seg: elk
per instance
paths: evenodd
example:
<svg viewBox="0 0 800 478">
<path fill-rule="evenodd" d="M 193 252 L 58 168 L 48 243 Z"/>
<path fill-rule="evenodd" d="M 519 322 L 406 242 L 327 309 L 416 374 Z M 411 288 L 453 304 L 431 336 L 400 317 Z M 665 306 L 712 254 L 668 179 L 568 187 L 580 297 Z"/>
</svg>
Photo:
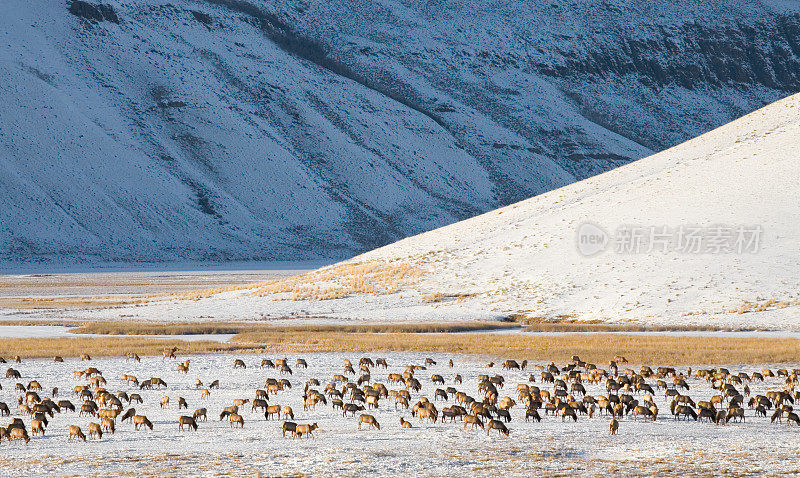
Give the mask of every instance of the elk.
<svg viewBox="0 0 800 478">
<path fill-rule="evenodd" d="M 498 430 L 498 433 L 504 435 L 508 437 L 510 433 L 507 427 L 502 422 L 493 419 L 488 422 L 487 429 L 487 435 L 490 433 L 492 429 Z"/>
<path fill-rule="evenodd" d="M 279 419 L 280 417 L 281 406 L 279 405 L 272 405 L 267 407 L 265 414 L 265 419 L 270 421 L 270 417 L 275 416 Z"/>
<path fill-rule="evenodd" d="M 366 414 L 362 414 L 359 418 L 358 430 L 361 430 L 361 425 L 364 424 L 370 425 L 371 429 L 373 427 L 380 430 L 380 425 L 373 415 Z"/>
<path fill-rule="evenodd" d="M 199 408 L 198 410 L 197 408 L 193 414 L 193 419 L 196 421 L 200 419 L 202 417 L 203 421 L 207 421 L 207 412 L 206 408 Z"/>
<path fill-rule="evenodd" d="M 296 435 L 296 430 L 297 424 L 294 422 L 284 421 L 282 424 L 282 434 L 285 439 L 286 433 L 287 431 L 292 433 L 292 436 L 295 437 Z"/>
<path fill-rule="evenodd" d="M 407 429 L 405 428 L 412 428 L 412 427 L 411 423 L 407 421 L 402 417 L 400 417 L 400 420 L 401 428 Z"/>
<path fill-rule="evenodd" d="M 313 436 L 312 432 L 319 427 L 316 422 L 310 425 L 306 424 L 300 424 L 296 425 L 296 429 L 295 432 L 298 437 L 302 438 L 303 433 L 309 437 Z"/>
<path fill-rule="evenodd" d="M 101 418 L 101 425 L 105 431 L 110 431 L 113 435 L 115 432 L 115 423 L 113 419 L 104 417 L 105 418 Z"/>
<path fill-rule="evenodd" d="M 139 426 L 145 426 L 152 430 L 153 430 L 153 425 L 147 417 L 143 415 L 133 415 L 133 421 L 135 428 L 135 430 L 139 430 Z"/>
<path fill-rule="evenodd" d="M 244 421 L 242 416 L 236 413 L 234 413 L 230 415 L 230 425 L 232 429 L 236 423 L 242 429 L 244 425 Z"/>
<path fill-rule="evenodd" d="M 102 439 L 102 432 L 103 434 L 101 427 L 98 423 L 92 422 L 90 422 L 88 426 L 89 434 L 89 439 L 92 439 L 96 434 L 98 439 Z"/>
<path fill-rule="evenodd" d="M 69 440 L 71 440 L 75 437 L 81 439 L 85 442 L 86 441 L 86 437 L 79 426 L 74 425 L 70 425 L 69 428 Z"/>
<path fill-rule="evenodd" d="M 615 419 L 617 418 L 612 417 L 612 419 L 610 423 L 610 429 L 611 435 L 616 435 L 619 427 L 619 422 Z"/>
</svg>

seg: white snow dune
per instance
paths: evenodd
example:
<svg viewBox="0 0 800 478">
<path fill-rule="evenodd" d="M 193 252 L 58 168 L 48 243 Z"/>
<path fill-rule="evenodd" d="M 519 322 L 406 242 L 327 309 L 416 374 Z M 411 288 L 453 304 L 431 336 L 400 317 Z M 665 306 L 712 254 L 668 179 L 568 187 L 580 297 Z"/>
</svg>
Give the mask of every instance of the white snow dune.
<svg viewBox="0 0 800 478">
<path fill-rule="evenodd" d="M 399 260 L 422 265 L 427 270 L 420 287 L 449 294 L 475 294 L 474 298 L 453 303 L 452 307 L 498 313 L 523 311 L 547 317 L 566 316 L 587 320 L 687 323 L 798 328 L 800 321 L 796 301 L 800 287 L 800 120 L 800 95 L 793 95 L 685 143 L 623 167 L 516 204 L 381 248 L 354 259 L 360 261 Z M 706 249 L 719 234 L 707 230 L 698 254 L 679 249 L 623 254 L 614 249 L 617 228 L 626 225 L 678 229 L 682 226 L 761 227 L 757 252 L 719 252 Z M 576 246 L 576 230 L 589 220 L 612 235 L 608 250 L 591 257 L 583 256 Z M 725 313 L 749 300 L 764 305 L 770 298 L 786 303 L 750 314 Z"/>
<path fill-rule="evenodd" d="M 223 293 L 199 300 L 173 300 L 132 308 L 83 313 L 86 318 L 112 318 L 123 313 L 139 319 L 242 320 L 298 314 L 322 315 L 340 320 L 407 321 L 488 319 L 523 313 L 535 317 L 677 325 L 707 325 L 800 330 L 798 295 L 800 288 L 800 122 L 800 95 L 794 95 L 678 146 L 623 167 L 477 217 L 391 244 L 329 268 L 355 263 L 403 263 L 420 267 L 424 273 L 399 292 L 383 295 L 351 295 L 335 300 L 289 300 L 290 293 L 255 297 L 250 290 Z M 648 252 L 649 231 L 639 252 L 617 252 L 617 230 L 624 225 L 639 231 L 665 227 L 674 233 Z M 576 246 L 578 228 L 587 221 L 608 232 L 610 237 L 607 249 L 591 257 L 583 255 Z M 677 240 L 681 226 L 687 232 L 700 227 L 699 251 L 685 250 Z M 760 228 L 756 248 L 737 249 L 738 227 L 747 232 Z M 430 293 L 442 293 L 440 301 L 430 301 Z M 727 244 L 718 241 L 730 232 Z"/>
</svg>

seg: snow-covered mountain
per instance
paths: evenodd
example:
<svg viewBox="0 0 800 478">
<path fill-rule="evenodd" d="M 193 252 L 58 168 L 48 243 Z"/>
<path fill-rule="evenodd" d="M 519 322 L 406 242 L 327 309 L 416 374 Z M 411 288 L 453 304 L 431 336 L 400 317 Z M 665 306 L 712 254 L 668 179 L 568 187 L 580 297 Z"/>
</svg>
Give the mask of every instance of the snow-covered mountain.
<svg viewBox="0 0 800 478">
<path fill-rule="evenodd" d="M 790 1 L 648 2 L 583 0 L 479 2 L 412 1 L 116 0 L 103 4 L 68 0 L 4 0 L 0 12 L 0 261 L 90 261 L 303 259 L 344 257 L 584 179 L 679 143 L 800 89 L 800 5 Z"/>
</svg>

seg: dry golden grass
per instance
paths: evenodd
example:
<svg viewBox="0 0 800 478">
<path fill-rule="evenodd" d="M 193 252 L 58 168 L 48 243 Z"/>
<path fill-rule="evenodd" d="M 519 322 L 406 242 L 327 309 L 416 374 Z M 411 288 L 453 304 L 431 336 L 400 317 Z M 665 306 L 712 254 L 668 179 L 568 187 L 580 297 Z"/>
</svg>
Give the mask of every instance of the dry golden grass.
<svg viewBox="0 0 800 478">
<path fill-rule="evenodd" d="M 741 305 L 735 308 L 727 310 L 725 312 L 741 314 L 756 312 L 761 312 L 769 310 L 783 309 L 791 306 L 800 305 L 800 300 L 795 299 L 789 300 L 779 301 L 775 299 L 767 299 L 769 300 L 750 302 L 751 301 L 746 301 Z"/>
<path fill-rule="evenodd" d="M 346 297 L 355 294 L 367 294 L 374 295 L 389 294 L 411 285 L 422 275 L 422 270 L 415 266 L 400 262 L 349 262 L 329 266 L 303 274 L 285 279 L 273 281 L 259 285 L 254 292 L 260 296 L 278 293 L 291 293 L 291 300 L 326 300 Z"/>
<path fill-rule="evenodd" d="M 230 343 L 222 343 L 214 341 L 191 341 L 139 338 L 44 338 L 0 339 L 0 356 L 6 357 L 18 355 L 22 357 L 32 358 L 51 357 L 58 355 L 65 357 L 73 357 L 78 356 L 82 353 L 88 353 L 93 356 L 121 356 L 132 351 L 144 356 L 161 354 L 165 347 L 178 347 L 180 353 L 217 353 L 229 351 L 253 351 L 253 347 Z"/>
<path fill-rule="evenodd" d="M 85 309 L 114 307 L 126 305 L 133 305 L 147 302 L 153 296 L 70 296 L 68 297 L 40 298 L 20 297 L 0 298 L 0 309 L 63 309 L 80 308 Z"/>
<path fill-rule="evenodd" d="M 636 336 L 617 334 L 567 334 L 551 336 L 541 335 L 453 334 L 361 334 L 334 332 L 288 332 L 266 333 L 251 332 L 237 335 L 230 342 L 262 346 L 268 350 L 284 351 L 344 352 L 356 350 L 375 352 L 402 351 L 417 351 L 478 354 L 534 360 L 568 361 L 572 355 L 579 355 L 582 359 L 598 363 L 605 363 L 620 353 L 633 363 L 686 364 L 776 363 L 800 361 L 800 340 L 794 339 L 663 336 Z"/>
<path fill-rule="evenodd" d="M 724 330 L 728 331 L 734 329 L 724 329 L 712 326 L 658 326 L 627 324 L 616 324 L 585 322 L 542 322 L 538 323 L 532 323 L 523 327 L 523 332 L 664 332 L 687 331 L 720 331 Z"/>
<path fill-rule="evenodd" d="M 85 322 L 71 332 L 77 334 L 138 335 L 178 335 L 258 333 L 329 332 L 358 333 L 444 333 L 515 328 L 513 324 L 493 322 L 417 323 L 383 324 L 364 324 L 344 325 L 332 324 L 285 326 L 266 324 L 231 322 L 193 322 L 173 323 L 105 321 L 103 322 Z"/>
</svg>

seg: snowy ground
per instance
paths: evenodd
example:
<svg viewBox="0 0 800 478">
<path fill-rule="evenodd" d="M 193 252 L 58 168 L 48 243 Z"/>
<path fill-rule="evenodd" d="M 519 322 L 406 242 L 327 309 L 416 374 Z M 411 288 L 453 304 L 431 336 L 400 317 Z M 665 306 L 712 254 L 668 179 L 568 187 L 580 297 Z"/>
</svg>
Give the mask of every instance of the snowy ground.
<svg viewBox="0 0 800 478">
<path fill-rule="evenodd" d="M 304 412 L 301 401 L 303 382 L 316 376 L 324 386 L 334 373 L 342 373 L 345 357 L 356 362 L 363 354 L 355 352 L 348 354 L 302 354 L 309 364 L 307 371 L 293 366 L 292 389 L 270 396 L 270 404 L 292 405 L 297 423 L 318 423 L 321 427 L 310 440 L 282 439 L 279 421 L 265 421 L 263 414 L 244 409 L 245 429 L 231 429 L 226 421 L 218 421 L 219 410 L 237 398 L 251 398 L 267 377 L 280 377 L 275 370 L 257 368 L 262 356 L 211 355 L 190 357 L 190 370 L 187 376 L 176 372 L 176 362 L 146 357 L 139 365 L 117 358 L 55 363 L 48 360 L 30 360 L 11 365 L 22 372 L 22 383 L 37 378 L 47 390 L 56 385 L 60 390 L 58 398 L 77 401 L 70 391 L 78 382 L 71 373 L 95 365 L 108 380 L 107 389 L 134 391 L 118 379 L 123 372 L 143 378 L 157 376 L 169 383 L 167 390 L 140 391 L 145 402 L 134 407 L 153 421 L 155 430 L 134 432 L 130 424 L 117 424 L 117 433 L 84 443 L 67 440 L 67 425 L 76 424 L 86 430 L 90 421 L 100 421 L 68 412 L 55 416 L 43 437 L 33 438 L 29 444 L 3 442 L 0 464 L 7 474 L 74 475 L 113 474 L 136 469 L 136 473 L 169 476 L 234 474 L 251 476 L 257 471 L 265 475 L 294 474 L 363 476 L 368 473 L 386 475 L 461 476 L 465 473 L 488 476 L 528 476 L 532 473 L 597 475 L 601 473 L 673 475 L 695 473 L 739 475 L 750 474 L 798 473 L 798 429 L 755 417 L 748 408 L 746 423 L 720 425 L 672 420 L 661 392 L 654 396 L 662 414 L 656 422 L 621 420 L 619 436 L 608 436 L 608 417 L 581 418 L 574 424 L 547 415 L 541 423 L 525 423 L 520 406 L 513 408 L 510 438 L 464 430 L 460 423 L 423 424 L 383 400 L 373 413 L 382 426 L 381 430 L 357 430 L 357 422 L 326 406 Z M 434 388 L 428 378 L 433 372 L 445 376 L 446 384 L 478 397 L 476 375 L 500 373 L 507 379 L 501 395 L 516 396 L 515 384 L 528 382 L 528 372 L 509 372 L 485 367 L 488 357 L 454 356 L 455 368 L 449 369 L 444 355 L 432 355 L 438 364 L 417 373 L 425 396 L 432 397 Z M 421 364 L 426 355 L 418 353 L 394 353 L 387 355 L 389 370 L 373 369 L 373 379 L 386 383 L 387 373 L 403 371 L 405 364 Z M 209 419 L 195 432 L 177 432 L 177 417 L 200 407 L 208 407 Z M 220 378 L 222 388 L 212 391 L 211 399 L 202 401 L 193 384 L 196 377 L 207 383 Z M 13 380 L 2 379 L 1 397 L 18 417 Z M 706 383 L 691 379 L 689 392 L 695 400 L 710 398 L 712 391 Z M 768 378 L 766 383 L 750 383 L 753 393 L 782 388 L 782 380 Z M 178 395 L 187 399 L 190 411 L 176 409 Z M 158 401 L 165 394 L 172 399 L 169 409 L 161 410 Z M 398 422 L 402 415 L 412 422 L 414 429 L 401 429 Z M 590 395 L 606 394 L 604 387 L 587 385 Z M 234 358 L 243 358 L 248 369 L 232 369 Z M 733 366 L 730 372 L 752 372 L 763 368 Z M 463 386 L 452 383 L 455 372 L 465 377 Z"/>
</svg>

